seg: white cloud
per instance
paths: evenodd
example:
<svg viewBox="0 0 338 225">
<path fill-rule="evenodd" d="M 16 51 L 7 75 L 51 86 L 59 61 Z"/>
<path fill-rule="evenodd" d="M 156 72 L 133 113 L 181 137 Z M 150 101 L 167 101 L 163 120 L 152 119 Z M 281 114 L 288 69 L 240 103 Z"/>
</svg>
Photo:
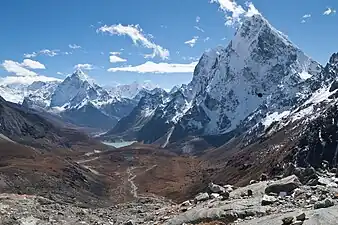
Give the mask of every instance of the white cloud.
<svg viewBox="0 0 338 225">
<path fill-rule="evenodd" d="M 220 5 L 220 9 L 225 12 L 226 17 L 226 21 L 225 25 L 230 26 L 240 23 L 243 16 L 249 17 L 256 14 L 260 14 L 258 10 L 255 7 L 252 2 L 246 2 L 247 10 L 245 10 L 242 6 L 237 4 L 234 0 L 210 0 L 211 3 L 217 3 Z"/>
<path fill-rule="evenodd" d="M 94 68 L 94 66 L 90 64 L 78 64 L 74 66 L 74 69 L 89 70 L 93 70 Z"/>
<path fill-rule="evenodd" d="M 40 62 L 29 59 L 24 59 L 22 64 L 21 65 L 25 67 L 27 67 L 33 69 L 46 69 L 45 65 L 41 64 Z"/>
<path fill-rule="evenodd" d="M 210 40 L 210 37 L 207 37 L 202 41 L 206 42 Z"/>
<path fill-rule="evenodd" d="M 26 58 L 32 58 L 37 56 L 39 54 L 35 52 L 31 52 L 33 53 L 25 53 L 24 56 Z"/>
<path fill-rule="evenodd" d="M 194 26 L 194 28 L 204 33 L 205 31 L 201 28 L 197 26 Z"/>
<path fill-rule="evenodd" d="M 110 62 L 113 63 L 126 62 L 127 60 L 123 58 L 122 58 L 118 55 L 121 55 L 121 52 L 110 52 L 110 56 L 109 59 L 110 57 Z"/>
<path fill-rule="evenodd" d="M 1 64 L 4 69 L 8 72 L 13 73 L 17 76 L 34 76 L 38 75 L 36 73 L 25 68 L 24 67 L 22 64 L 11 60 L 6 60 Z"/>
<path fill-rule="evenodd" d="M 55 73 L 58 75 L 64 75 L 64 73 L 60 72 Z"/>
<path fill-rule="evenodd" d="M 146 62 L 146 63 L 136 66 L 119 67 L 113 68 L 108 69 L 108 72 L 126 72 L 147 73 L 191 73 L 195 70 L 194 69 L 197 64 L 197 62 L 193 62 L 189 64 L 178 64 L 160 63 L 156 63 L 149 61 Z"/>
<path fill-rule="evenodd" d="M 74 49 L 78 49 L 83 48 L 81 46 L 74 44 L 69 44 L 69 48 Z"/>
<path fill-rule="evenodd" d="M 58 55 L 60 50 L 55 50 L 43 49 L 45 50 L 41 50 L 40 53 L 41 54 L 46 55 L 52 57 L 56 56 L 57 55 Z"/>
<path fill-rule="evenodd" d="M 301 23 L 306 23 L 307 22 L 310 17 L 311 19 L 311 14 L 306 14 L 302 16 L 302 17 Z"/>
<path fill-rule="evenodd" d="M 26 58 L 31 58 L 35 57 L 39 55 L 46 55 L 50 57 L 55 57 L 53 56 L 59 55 L 60 51 L 60 50 L 57 49 L 55 50 L 44 49 L 37 52 L 28 53 L 24 54 L 25 59 Z"/>
<path fill-rule="evenodd" d="M 2 85 L 19 84 L 26 84 L 28 85 L 34 83 L 32 82 L 40 81 L 44 82 L 55 81 L 60 81 L 62 80 L 55 78 L 38 75 L 36 76 L 7 76 L 3 78 L 0 78 L 0 82 Z"/>
<path fill-rule="evenodd" d="M 325 15 L 336 14 L 336 10 L 329 7 L 324 11 L 323 15 Z"/>
<path fill-rule="evenodd" d="M 36 74 L 35 72 L 28 69 L 46 69 L 45 65 L 44 65 L 41 63 L 40 62 L 29 59 L 24 59 L 22 63 L 17 62 L 10 60 L 4 60 L 2 64 L 1 65 L 7 72 L 15 74 L 17 76 L 37 76 L 37 72 Z"/>
<path fill-rule="evenodd" d="M 109 58 L 111 63 L 126 62 L 127 60 L 116 55 L 110 55 Z"/>
<path fill-rule="evenodd" d="M 196 18 L 196 23 L 199 23 L 201 18 L 198 16 Z"/>
<path fill-rule="evenodd" d="M 194 36 L 192 39 L 185 42 L 184 43 L 189 45 L 190 47 L 194 47 L 199 37 L 198 36 Z"/>
<path fill-rule="evenodd" d="M 117 35 L 121 36 L 122 35 L 126 35 L 130 37 L 134 44 L 140 44 L 144 47 L 153 50 L 153 54 L 147 55 L 147 57 L 155 58 L 153 57 L 158 56 L 164 59 L 168 59 L 170 54 L 168 50 L 159 45 L 158 45 L 151 41 L 147 39 L 139 25 L 129 25 L 125 26 L 120 24 L 116 25 L 108 26 L 106 25 L 100 28 L 96 31 L 104 33 L 107 32 L 111 34 L 112 35 Z"/>
</svg>

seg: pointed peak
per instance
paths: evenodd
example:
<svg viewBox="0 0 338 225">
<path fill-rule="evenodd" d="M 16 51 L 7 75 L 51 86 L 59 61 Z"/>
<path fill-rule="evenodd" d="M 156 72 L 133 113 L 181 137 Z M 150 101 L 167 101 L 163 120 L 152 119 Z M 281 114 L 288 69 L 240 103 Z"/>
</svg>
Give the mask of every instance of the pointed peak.
<svg viewBox="0 0 338 225">
<path fill-rule="evenodd" d="M 76 69 L 71 76 L 73 77 L 77 77 L 81 79 L 86 79 L 84 80 L 88 79 L 88 75 L 84 73 L 81 69 Z"/>
<path fill-rule="evenodd" d="M 84 72 L 80 69 L 76 69 L 70 76 L 67 76 L 71 79 L 77 79 L 81 81 L 86 81 L 91 84 L 95 84 L 95 81 Z"/>
<path fill-rule="evenodd" d="M 333 53 L 329 60 L 329 63 L 333 65 L 337 65 L 338 63 L 338 53 Z"/>
</svg>

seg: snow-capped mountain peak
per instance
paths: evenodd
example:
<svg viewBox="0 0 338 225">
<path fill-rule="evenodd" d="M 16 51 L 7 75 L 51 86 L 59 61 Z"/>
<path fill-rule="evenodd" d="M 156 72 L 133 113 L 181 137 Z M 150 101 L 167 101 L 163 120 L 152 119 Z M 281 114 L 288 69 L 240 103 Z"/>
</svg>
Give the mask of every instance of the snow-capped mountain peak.
<svg viewBox="0 0 338 225">
<path fill-rule="evenodd" d="M 258 123 L 269 114 L 276 112 L 282 113 L 305 101 L 311 94 L 316 86 L 324 80 L 321 74 L 322 66 L 305 54 L 282 33 L 276 29 L 260 14 L 256 14 L 251 17 L 247 17 L 235 34 L 227 47 L 219 46 L 204 53 L 195 68 L 192 81 L 186 86 L 171 94 L 171 99 L 153 118 L 148 124 L 154 124 L 158 127 L 163 127 L 162 136 L 158 133 L 157 139 L 169 135 L 173 138 L 180 138 L 184 135 L 216 135 L 228 133 L 237 130 L 243 132 Z M 150 125 L 144 125 L 143 134 L 151 133 L 150 129 L 157 129 Z M 141 134 L 142 138 L 147 142 L 154 139 Z"/>
<path fill-rule="evenodd" d="M 67 104 L 75 106 L 83 102 L 84 99 L 88 100 L 92 100 L 100 98 L 108 100 L 109 96 L 108 92 L 103 89 L 95 83 L 93 79 L 92 79 L 86 74 L 82 71 L 78 69 L 71 75 L 66 78 L 56 89 L 51 98 L 51 107 L 61 107 Z"/>
<path fill-rule="evenodd" d="M 86 81 L 91 84 L 94 84 L 95 82 L 95 81 L 80 69 L 76 69 L 70 76 L 72 79 L 76 79 L 80 80 L 84 82 Z"/>
</svg>

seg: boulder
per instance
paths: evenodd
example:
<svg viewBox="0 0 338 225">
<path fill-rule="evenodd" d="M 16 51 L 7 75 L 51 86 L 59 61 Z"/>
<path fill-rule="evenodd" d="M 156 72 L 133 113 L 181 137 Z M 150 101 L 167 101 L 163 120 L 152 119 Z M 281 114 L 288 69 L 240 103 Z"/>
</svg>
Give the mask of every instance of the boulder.
<svg viewBox="0 0 338 225">
<path fill-rule="evenodd" d="M 299 214 L 297 217 L 296 215 L 296 220 L 300 221 L 304 221 L 306 218 L 306 217 L 305 213 L 303 213 Z"/>
<path fill-rule="evenodd" d="M 210 191 L 214 193 L 222 193 L 226 192 L 226 189 L 223 187 L 219 185 L 213 183 L 209 183 L 209 184 L 208 186 Z"/>
<path fill-rule="evenodd" d="M 232 192 L 234 189 L 235 188 L 231 185 L 225 185 L 223 186 L 227 192 Z"/>
<path fill-rule="evenodd" d="M 268 176 L 267 175 L 263 173 L 262 175 L 261 173 L 260 181 L 264 181 L 268 180 Z"/>
<path fill-rule="evenodd" d="M 295 175 L 299 178 L 300 182 L 304 184 L 308 183 L 310 180 L 317 179 L 318 177 L 316 173 L 316 170 L 312 167 L 302 168 L 304 167 L 296 167 L 294 166 L 290 168 L 292 169 L 292 170 L 290 175 L 294 174 Z"/>
<path fill-rule="evenodd" d="M 301 184 L 297 177 L 298 176 L 293 175 L 291 176 L 290 176 L 274 182 L 266 187 L 265 192 L 266 194 L 273 193 L 279 194 L 281 192 L 285 192 L 289 194 L 290 194 L 297 188 L 301 186 Z"/>
<path fill-rule="evenodd" d="M 215 199 L 220 199 L 221 198 L 220 194 L 216 193 L 212 193 L 211 195 L 210 193 L 210 198 Z"/>
<path fill-rule="evenodd" d="M 221 195 L 223 198 L 224 199 L 228 199 L 230 197 L 230 193 L 226 191 L 223 193 L 221 193 Z"/>
<path fill-rule="evenodd" d="M 185 201 L 181 203 L 181 207 L 187 206 L 191 206 L 192 205 L 190 201 L 188 200 L 186 201 Z"/>
<path fill-rule="evenodd" d="M 327 198 L 321 201 L 316 202 L 314 205 L 314 209 L 327 208 L 333 206 L 334 206 L 334 201 L 333 203 L 332 199 Z"/>
<path fill-rule="evenodd" d="M 198 201 L 196 202 L 201 201 L 205 201 L 209 199 L 209 194 L 207 193 L 200 193 L 195 197 L 195 201 Z"/>
<path fill-rule="evenodd" d="M 293 217 L 286 217 L 282 219 L 283 225 L 291 225 L 294 219 Z"/>
<path fill-rule="evenodd" d="M 277 198 L 273 196 L 265 195 L 264 195 L 261 202 L 262 206 L 270 205 L 276 202 L 277 200 Z"/>
<path fill-rule="evenodd" d="M 255 180 L 252 180 L 250 181 L 250 185 L 253 184 L 258 182 Z"/>
</svg>

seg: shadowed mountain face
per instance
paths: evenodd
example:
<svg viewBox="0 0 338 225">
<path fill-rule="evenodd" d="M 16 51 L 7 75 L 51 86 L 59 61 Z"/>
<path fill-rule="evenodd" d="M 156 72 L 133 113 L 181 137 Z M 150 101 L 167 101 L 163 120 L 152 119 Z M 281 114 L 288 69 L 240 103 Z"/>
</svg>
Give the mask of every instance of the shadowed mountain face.
<svg viewBox="0 0 338 225">
<path fill-rule="evenodd" d="M 40 113 L 16 104 L 7 102 L 2 98 L 0 98 L 0 133 L 5 136 L 16 142 L 32 146 L 45 148 L 62 147 L 68 148 L 81 143 L 94 144 L 98 144 L 86 135 L 74 129 L 69 128 L 64 124 L 59 121 L 55 120 L 51 122 L 44 117 L 39 115 Z"/>
</svg>

